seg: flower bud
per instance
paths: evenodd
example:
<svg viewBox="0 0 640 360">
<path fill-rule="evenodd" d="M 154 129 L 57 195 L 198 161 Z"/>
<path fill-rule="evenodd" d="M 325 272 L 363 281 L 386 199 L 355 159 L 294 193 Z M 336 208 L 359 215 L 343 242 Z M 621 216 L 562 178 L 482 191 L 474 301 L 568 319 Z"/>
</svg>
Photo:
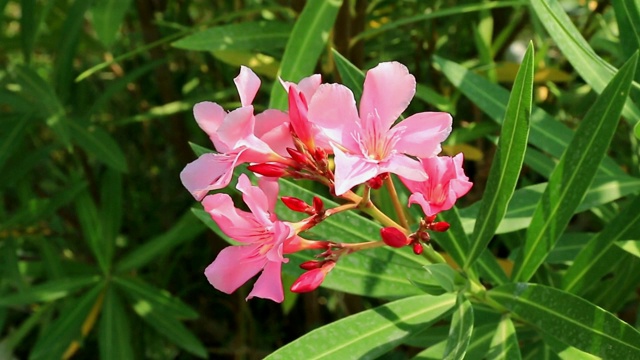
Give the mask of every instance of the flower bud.
<svg viewBox="0 0 640 360">
<path fill-rule="evenodd" d="M 291 158 L 296 162 L 301 165 L 304 165 L 308 163 L 308 160 L 306 156 L 301 152 L 295 149 L 291 148 L 286 148 L 287 151 Z"/>
<path fill-rule="evenodd" d="M 436 215 L 429 215 L 431 216 L 426 216 L 425 218 L 425 222 L 428 224 L 433 223 L 435 221 Z"/>
<path fill-rule="evenodd" d="M 308 204 L 302 200 L 298 198 L 285 196 L 281 196 L 281 200 L 285 206 L 294 211 L 299 212 L 308 213 L 309 211 L 313 211 L 313 208 Z"/>
<path fill-rule="evenodd" d="M 448 230 L 450 226 L 450 224 L 446 222 L 442 221 L 441 222 L 437 222 L 432 225 L 432 229 L 437 232 L 444 232 Z"/>
<path fill-rule="evenodd" d="M 408 245 L 410 241 L 408 237 L 398 229 L 394 227 L 388 227 L 380 229 L 380 233 L 381 237 L 385 244 L 392 247 L 399 248 Z"/>
<path fill-rule="evenodd" d="M 373 189 L 379 189 L 383 184 L 385 180 L 389 177 L 389 173 L 382 173 L 373 178 L 366 183 Z"/>
<path fill-rule="evenodd" d="M 257 174 L 269 177 L 281 177 L 287 174 L 286 166 L 279 164 L 261 163 L 259 164 L 251 165 L 247 167 L 247 169 Z"/>
<path fill-rule="evenodd" d="M 421 243 L 419 242 L 414 242 L 413 245 L 413 250 L 414 254 L 418 255 L 422 254 L 423 250 L 423 247 Z"/>
<path fill-rule="evenodd" d="M 323 262 L 321 261 L 313 260 L 309 260 L 311 261 L 306 261 L 300 264 L 299 266 L 301 269 L 308 270 L 318 269 L 322 266 Z"/>
<path fill-rule="evenodd" d="M 302 274 L 292 285 L 290 289 L 292 292 L 299 293 L 309 292 L 314 290 L 319 287 L 324 280 L 328 272 L 332 270 L 335 265 L 335 261 L 326 261 L 322 266 L 322 267 L 310 270 Z"/>
<path fill-rule="evenodd" d="M 313 207 L 316 213 L 321 213 L 324 209 L 324 205 L 323 200 L 316 196 L 314 196 L 313 201 Z"/>
</svg>

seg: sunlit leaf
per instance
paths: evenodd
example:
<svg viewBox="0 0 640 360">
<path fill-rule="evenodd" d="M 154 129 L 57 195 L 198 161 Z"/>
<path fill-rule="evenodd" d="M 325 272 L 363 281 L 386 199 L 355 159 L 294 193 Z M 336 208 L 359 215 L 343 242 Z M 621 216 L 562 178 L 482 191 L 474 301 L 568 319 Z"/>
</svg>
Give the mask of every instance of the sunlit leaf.
<svg viewBox="0 0 640 360">
<path fill-rule="evenodd" d="M 442 359 L 462 359 L 464 358 L 473 332 L 474 320 L 473 308 L 470 302 L 461 294 L 458 295 L 456 310 L 454 309 L 449 335 Z"/>
<path fill-rule="evenodd" d="M 197 32 L 172 43 L 172 46 L 183 49 L 198 51 L 216 51 L 223 50 L 246 51 L 271 51 L 284 48 L 292 30 L 291 24 L 274 21 L 261 21 L 259 22 L 244 22 L 236 24 L 223 25 L 214 27 Z"/>
</svg>

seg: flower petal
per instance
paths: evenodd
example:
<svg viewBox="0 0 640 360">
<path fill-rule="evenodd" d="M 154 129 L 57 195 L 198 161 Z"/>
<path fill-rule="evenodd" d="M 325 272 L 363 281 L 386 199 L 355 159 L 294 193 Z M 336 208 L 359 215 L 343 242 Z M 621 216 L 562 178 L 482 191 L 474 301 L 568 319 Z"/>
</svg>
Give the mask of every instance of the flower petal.
<svg viewBox="0 0 640 360">
<path fill-rule="evenodd" d="M 321 83 L 321 75 L 315 74 L 308 77 L 303 78 L 297 85 L 299 91 L 303 93 L 307 102 L 308 103 L 314 95 Z"/>
<path fill-rule="evenodd" d="M 293 141 L 291 135 L 288 115 L 280 110 L 272 109 L 268 109 L 261 113 L 256 115 L 255 116 L 254 135 L 268 145 L 274 152 L 282 156 L 288 156 L 286 149 L 288 147 L 294 147 Z"/>
<path fill-rule="evenodd" d="M 281 303 L 284 299 L 284 295 L 281 277 L 281 269 L 282 263 L 278 262 L 268 261 L 263 271 L 255 283 L 253 289 L 247 296 L 246 300 L 256 297 L 272 300 Z"/>
<path fill-rule="evenodd" d="M 258 187 L 252 185 L 250 180 L 245 174 L 241 174 L 238 179 L 238 182 L 236 187 L 243 195 L 243 199 L 245 203 L 249 208 L 251 212 L 259 222 L 265 226 L 271 226 L 273 223 L 271 219 L 271 215 L 269 212 L 269 202 L 264 192 Z"/>
<path fill-rule="evenodd" d="M 336 195 L 341 195 L 350 190 L 353 186 L 364 183 L 379 174 L 378 167 L 375 162 L 365 160 L 364 158 L 355 156 L 348 155 L 343 152 L 338 147 L 334 146 L 333 148 L 335 156 L 334 160 L 335 164 L 335 191 Z"/>
<path fill-rule="evenodd" d="M 202 155 L 197 159 L 186 165 L 180 174 L 180 178 L 183 184 L 196 200 L 200 200 L 211 190 L 220 189 L 228 185 L 232 177 L 234 167 L 240 163 L 238 160 L 243 151 L 237 153 L 227 154 L 221 154 L 207 153 Z"/>
<path fill-rule="evenodd" d="M 204 198 L 202 202 L 204 208 L 210 215 L 219 227 L 222 232 L 234 240 L 246 243 L 254 243 L 257 239 L 255 234 L 264 232 L 264 228 L 261 224 L 257 222 L 253 214 L 235 208 L 233 201 L 228 194 L 218 193 L 219 194 L 210 195 Z"/>
<path fill-rule="evenodd" d="M 436 156 L 441 150 L 441 143 L 450 135 L 452 120 L 450 114 L 442 112 L 424 112 L 410 116 L 395 126 L 392 131 L 399 133 L 400 139 L 396 144 L 394 148 L 399 152 L 415 156 L 421 158 L 426 158 Z"/>
<path fill-rule="evenodd" d="M 275 216 L 275 206 L 278 200 L 279 186 L 278 179 L 274 178 L 260 177 L 258 180 L 258 187 L 262 190 L 266 197 L 268 203 L 267 210 Z"/>
<path fill-rule="evenodd" d="M 367 72 L 364 84 L 362 97 L 360 103 L 360 118 L 364 120 L 371 114 L 378 113 L 384 129 L 389 129 L 393 123 L 408 106 L 415 93 L 416 83 L 414 76 L 410 74 L 407 68 L 403 65 L 397 62 L 386 62 L 380 64 Z"/>
<path fill-rule="evenodd" d="M 219 152 L 226 152 L 229 150 L 227 146 L 220 142 L 217 133 L 218 129 L 222 123 L 227 113 L 224 110 L 221 106 L 216 103 L 205 101 L 206 102 L 201 102 L 194 105 L 193 110 L 194 117 L 198 125 L 210 138 Z"/>
<path fill-rule="evenodd" d="M 356 132 L 358 128 L 357 125 L 360 121 L 357 113 L 355 100 L 352 91 L 340 84 L 322 84 L 317 90 L 310 102 L 307 116 L 309 120 L 317 125 L 328 138 L 348 148 L 352 149 L 351 143 L 357 150 L 357 145 L 352 137 L 352 133 Z"/>
<path fill-rule="evenodd" d="M 259 89 L 261 82 L 257 75 L 253 71 L 247 67 L 241 65 L 241 70 L 239 75 L 233 79 L 240 96 L 242 107 L 246 106 L 251 105 Z"/>
<path fill-rule="evenodd" d="M 418 181 L 422 181 L 427 180 L 428 177 L 421 164 L 417 161 L 403 154 L 397 154 L 397 153 L 390 156 L 387 161 L 380 163 L 380 168 L 379 173 L 390 172 L 411 180 Z"/>
<path fill-rule="evenodd" d="M 215 288 L 225 293 L 230 294 L 258 273 L 262 269 L 264 268 L 267 262 L 265 258 L 252 256 L 256 251 L 255 246 L 229 246 L 221 251 L 213 262 L 205 269 L 204 273 L 211 285 Z"/>
</svg>

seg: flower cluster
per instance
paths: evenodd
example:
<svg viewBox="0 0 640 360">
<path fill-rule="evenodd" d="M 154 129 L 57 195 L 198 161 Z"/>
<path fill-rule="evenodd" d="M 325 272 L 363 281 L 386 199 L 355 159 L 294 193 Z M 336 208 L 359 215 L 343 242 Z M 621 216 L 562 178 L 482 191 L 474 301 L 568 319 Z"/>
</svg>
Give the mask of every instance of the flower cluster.
<svg viewBox="0 0 640 360">
<path fill-rule="evenodd" d="M 462 153 L 454 157 L 440 156 L 441 144 L 450 133 L 452 121 L 450 114 L 438 112 L 422 112 L 395 123 L 415 95 L 416 80 L 401 63 L 387 61 L 367 72 L 359 108 L 351 91 L 341 84 L 321 84 L 320 75 L 313 75 L 296 84 L 283 81 L 282 85 L 288 94 L 288 112 L 270 109 L 256 115 L 252 103 L 260 86 L 260 79 L 249 69 L 244 66 L 235 81 L 242 107 L 227 113 L 218 103 L 200 102 L 194 108 L 194 116 L 199 126 L 210 138 L 217 152 L 204 154 L 184 168 L 181 174 L 182 183 L 203 206 L 224 233 L 241 244 L 225 248 L 205 270 L 206 279 L 218 290 L 230 293 L 261 272 L 247 298 L 259 297 L 281 302 L 284 298 L 280 273 L 282 264 L 287 262 L 286 254 L 308 249 L 323 250 L 316 258 L 299 265 L 305 272 L 292 284 L 291 291 L 304 292 L 313 290 L 319 286 L 341 257 L 353 252 L 380 246 L 402 247 L 410 246 L 417 255 L 423 252 L 422 245 L 430 240 L 429 231 L 447 231 L 448 223 L 435 221 L 436 214 L 452 207 L 457 199 L 467 193 L 472 185 L 462 168 Z M 358 244 L 307 240 L 299 235 L 334 214 L 343 211 L 365 209 L 384 226 L 380 232 L 381 239 Z M 326 185 L 343 205 L 327 209 L 320 198 L 314 198 L 311 204 L 293 197 L 282 196 L 281 200 L 289 209 L 306 214 L 306 218 L 298 222 L 289 222 L 278 219 L 274 211 L 279 189 L 278 180 L 282 177 L 314 180 Z M 390 174 L 397 176 L 411 193 L 407 206 L 418 203 L 425 215 L 415 231 L 411 231 L 402 207 L 397 208 L 399 223 L 376 209 L 369 196 L 369 190 L 386 186 L 396 204 L 400 204 Z M 234 170 L 239 164 L 248 164 L 247 169 L 257 175 L 257 186 L 253 186 L 248 176 L 240 174 L 236 186 L 250 212 L 236 208 L 231 197 L 222 193 L 207 195 L 210 191 L 224 188 L 231 182 Z"/>
</svg>

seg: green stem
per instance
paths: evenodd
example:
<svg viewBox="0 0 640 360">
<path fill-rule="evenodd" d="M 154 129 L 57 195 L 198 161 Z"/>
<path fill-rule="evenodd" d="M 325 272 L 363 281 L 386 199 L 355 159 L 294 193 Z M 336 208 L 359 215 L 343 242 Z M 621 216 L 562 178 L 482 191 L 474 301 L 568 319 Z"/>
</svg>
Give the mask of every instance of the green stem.
<svg viewBox="0 0 640 360">
<path fill-rule="evenodd" d="M 409 225 L 402 205 L 399 200 L 391 175 L 389 175 L 385 181 L 385 185 L 390 193 L 392 203 L 398 217 L 400 223 L 405 229 L 409 230 Z"/>
</svg>

